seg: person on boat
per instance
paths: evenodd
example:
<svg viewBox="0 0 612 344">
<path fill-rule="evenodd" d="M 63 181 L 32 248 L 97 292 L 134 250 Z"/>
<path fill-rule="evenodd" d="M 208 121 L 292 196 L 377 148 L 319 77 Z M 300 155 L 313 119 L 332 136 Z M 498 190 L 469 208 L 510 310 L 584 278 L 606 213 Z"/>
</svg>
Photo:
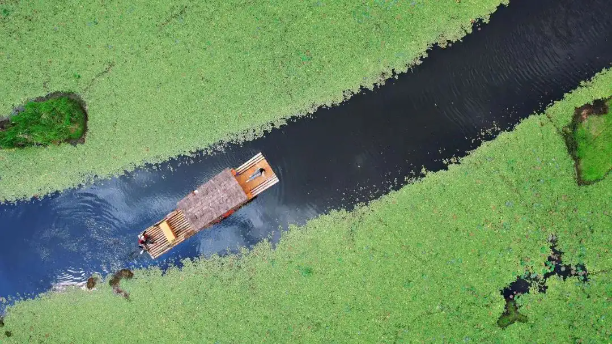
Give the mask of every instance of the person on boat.
<svg viewBox="0 0 612 344">
<path fill-rule="evenodd" d="M 138 247 L 142 249 L 141 254 L 146 250 L 147 252 L 148 250 L 148 244 L 152 244 L 153 242 L 150 237 L 146 232 L 147 231 L 143 231 L 138 237 Z"/>
<path fill-rule="evenodd" d="M 260 168 L 255 172 L 248 178 L 247 182 L 249 182 L 254 179 L 260 176 L 264 177 L 265 175 L 265 170 L 264 168 Z"/>
</svg>

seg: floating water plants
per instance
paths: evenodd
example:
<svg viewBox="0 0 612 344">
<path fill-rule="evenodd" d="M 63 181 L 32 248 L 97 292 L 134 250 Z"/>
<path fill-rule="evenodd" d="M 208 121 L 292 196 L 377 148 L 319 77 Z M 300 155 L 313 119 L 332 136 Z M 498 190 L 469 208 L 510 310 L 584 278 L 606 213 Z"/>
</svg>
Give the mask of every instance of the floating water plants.
<svg viewBox="0 0 612 344">
<path fill-rule="evenodd" d="M 511 300 L 506 303 L 505 310 L 501 317 L 498 319 L 497 323 L 500 328 L 505 328 L 514 323 L 518 321 L 519 322 L 524 323 L 528 322 L 528 318 L 524 315 L 519 312 L 515 301 Z"/>
<path fill-rule="evenodd" d="M 78 143 L 83 142 L 86 126 L 87 117 L 83 104 L 74 94 L 50 94 L 43 98 L 28 102 L 21 108 L 17 109 L 15 114 L 4 120 L 0 121 L 0 148 L 19 148 L 31 146 L 46 146 L 50 144 L 59 144 L 63 142 Z"/>
<path fill-rule="evenodd" d="M 88 278 L 86 285 L 87 289 L 89 290 L 94 289 L 99 279 L 95 276 L 91 276 L 93 277 Z"/>
<path fill-rule="evenodd" d="M 524 294 L 529 293 L 532 287 L 535 287 L 539 293 L 546 293 L 548 287 L 546 283 L 549 278 L 553 276 L 560 276 L 564 281 L 569 277 L 577 277 L 580 282 L 588 283 L 588 273 L 586 267 L 581 264 L 574 266 L 563 263 L 562 258 L 563 252 L 557 248 L 557 239 L 556 235 L 549 236 L 551 254 L 547 258 L 546 264 L 548 272 L 541 275 L 534 274 L 527 272 L 522 276 L 517 277 L 517 280 L 513 282 L 507 287 L 502 290 L 501 293 L 506 301 L 505 310 L 496 323 L 500 328 L 504 329 L 517 322 L 527 323 L 529 318 L 519 312 L 519 307 L 516 302 L 517 298 Z"/>
<path fill-rule="evenodd" d="M 128 269 L 121 269 L 121 270 L 114 274 L 112 278 L 109 280 L 109 284 L 113 289 L 113 291 L 115 294 L 123 296 L 125 299 L 129 300 L 129 293 L 124 290 L 120 288 L 120 283 L 122 279 L 130 279 L 134 276 L 133 272 Z"/>
<path fill-rule="evenodd" d="M 612 104 L 612 98 L 595 100 L 592 105 L 588 104 L 576 108 L 573 120 L 570 125 L 564 128 L 565 139 L 569 150 L 575 161 L 578 181 L 580 185 L 590 184 L 602 179 L 612 168 L 612 115 L 610 115 L 610 108 Z"/>
</svg>

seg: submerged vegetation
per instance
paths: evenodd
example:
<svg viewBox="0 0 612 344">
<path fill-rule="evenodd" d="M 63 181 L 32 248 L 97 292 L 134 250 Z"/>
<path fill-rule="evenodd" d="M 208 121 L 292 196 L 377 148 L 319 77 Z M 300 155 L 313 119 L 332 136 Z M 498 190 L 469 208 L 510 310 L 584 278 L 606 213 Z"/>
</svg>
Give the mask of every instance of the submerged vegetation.
<svg viewBox="0 0 612 344">
<path fill-rule="evenodd" d="M 114 274 L 112 278 L 109 281 L 109 285 L 113 288 L 113 292 L 116 294 L 123 296 L 126 300 L 130 300 L 128 292 L 120 288 L 120 283 L 122 279 L 130 279 L 134 276 L 133 272 L 128 269 L 121 269 L 121 270 Z"/>
<path fill-rule="evenodd" d="M 610 254 L 612 235 L 609 226 L 612 214 L 612 177 L 585 188 L 576 184 L 573 163 L 560 131 L 570 121 L 575 107 L 612 94 L 611 70 L 549 108 L 544 115 L 534 115 L 523 121 L 511 132 L 503 133 L 445 171 L 437 172 L 352 212 L 336 211 L 313 220 L 303 227 L 289 229 L 274 250 L 266 241 L 239 257 L 234 255 L 185 262 L 182 269 L 172 268 L 164 273 L 157 267 L 134 271 L 134 278 L 129 281 L 130 303 L 115 295 L 107 282 L 94 292 L 76 289 L 61 293 L 50 293 L 9 306 L 5 323 L 15 342 L 45 340 L 60 342 L 125 341 L 127 333 L 131 342 L 150 340 L 152 332 L 159 342 L 360 342 L 522 342 L 527 338 L 534 342 L 606 342 L 610 340 L 612 261 Z M 499 291 L 517 276 L 528 274 L 532 279 L 542 278 L 551 272 L 549 239 L 554 233 L 565 264 L 588 267 L 589 281 L 549 277 L 545 294 L 536 288 L 516 299 L 515 323 L 502 330 L 497 321 L 506 310 L 506 303 Z"/>
<path fill-rule="evenodd" d="M 317 106 L 338 103 L 361 86 L 369 88 L 394 72 L 402 72 L 422 57 L 432 43 L 458 40 L 472 29 L 472 21 L 489 16 L 504 0 L 452 1 L 271 1 L 263 2 L 186 0 L 180 6 L 169 2 L 127 2 L 123 3 L 91 2 L 62 3 L 61 10 L 53 3 L 40 2 L 23 5 L 17 0 L 1 5 L 7 14 L 0 20 L 1 49 L 0 54 L 0 114 L 7 113 L 30 97 L 55 90 L 70 89 L 87 99 L 89 114 L 87 144 L 73 148 L 67 145 L 38 150 L 0 151 L 0 202 L 26 198 L 36 194 L 43 195 L 90 181 L 88 176 L 105 177 L 131 170 L 138 164 L 159 162 L 173 156 L 208 147 L 221 140 L 248 139 L 279 123 L 280 119 L 309 112 Z M 31 169 L 31 161 L 37 161 L 36 169 Z"/>
<path fill-rule="evenodd" d="M 576 168 L 579 181 L 582 184 L 589 184 L 602 179 L 612 168 L 612 115 L 610 109 L 612 106 L 612 98 L 595 100 L 592 105 L 588 104 L 577 108 L 572 123 L 568 127 L 564 128 L 567 144 L 576 162 Z"/>
<path fill-rule="evenodd" d="M 98 278 L 93 276 L 91 277 L 89 277 L 86 283 L 86 288 L 89 290 L 94 289 L 96 285 L 98 282 Z"/>
<path fill-rule="evenodd" d="M 512 301 L 507 301 L 505 310 L 501 317 L 498 319 L 497 323 L 500 328 L 505 328 L 517 322 L 526 323 L 528 322 L 528 318 L 524 315 L 519 312 L 515 300 L 510 300 Z"/>
<path fill-rule="evenodd" d="M 0 148 L 12 148 L 34 146 L 43 146 L 65 142 L 77 142 L 85 133 L 87 120 L 85 111 L 79 102 L 69 96 L 60 96 L 38 101 L 29 101 L 21 111 L 0 123 Z"/>
</svg>

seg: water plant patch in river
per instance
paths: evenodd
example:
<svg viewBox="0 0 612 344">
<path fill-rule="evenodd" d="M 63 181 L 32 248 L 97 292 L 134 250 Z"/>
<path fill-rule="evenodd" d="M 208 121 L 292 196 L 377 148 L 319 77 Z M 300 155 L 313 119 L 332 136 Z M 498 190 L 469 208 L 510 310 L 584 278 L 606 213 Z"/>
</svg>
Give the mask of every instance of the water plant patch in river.
<svg viewBox="0 0 612 344">
<path fill-rule="evenodd" d="M 123 296 L 126 300 L 130 301 L 129 294 L 128 292 L 120 288 L 120 283 L 122 279 L 129 279 L 133 278 L 133 272 L 128 269 L 121 269 L 120 271 L 116 272 L 113 276 L 109 281 L 109 285 L 113 288 L 113 293 Z M 89 280 L 88 282 L 88 289 L 89 287 Z"/>
<path fill-rule="evenodd" d="M 89 277 L 86 283 L 86 287 L 89 291 L 90 290 L 94 289 L 96 285 L 99 280 L 100 279 L 96 276 L 91 276 L 93 277 Z"/>
<path fill-rule="evenodd" d="M 612 115 L 610 109 L 612 106 L 612 98 L 595 100 L 592 104 L 587 104 L 580 107 L 576 108 L 571 124 L 564 128 L 564 135 L 569 150 L 575 161 L 578 181 L 581 185 L 593 183 L 605 177 L 612 168 Z"/>
<path fill-rule="evenodd" d="M 83 102 L 74 94 L 54 93 L 28 102 L 13 114 L 0 122 L 0 148 L 19 148 L 33 146 L 46 146 L 52 144 L 59 144 L 63 142 L 69 142 L 73 143 L 82 142 L 85 134 L 87 117 Z"/>
</svg>

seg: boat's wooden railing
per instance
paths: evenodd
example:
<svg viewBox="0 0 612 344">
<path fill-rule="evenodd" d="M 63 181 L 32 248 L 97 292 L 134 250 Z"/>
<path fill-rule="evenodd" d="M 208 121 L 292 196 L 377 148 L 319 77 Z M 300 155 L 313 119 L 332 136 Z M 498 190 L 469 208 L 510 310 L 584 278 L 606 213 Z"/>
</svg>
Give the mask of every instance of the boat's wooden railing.
<svg viewBox="0 0 612 344">
<path fill-rule="evenodd" d="M 237 174 L 242 174 L 247 170 L 264 159 L 263 155 L 260 152 L 253 157 L 241 165 L 237 168 L 235 170 Z"/>
</svg>

